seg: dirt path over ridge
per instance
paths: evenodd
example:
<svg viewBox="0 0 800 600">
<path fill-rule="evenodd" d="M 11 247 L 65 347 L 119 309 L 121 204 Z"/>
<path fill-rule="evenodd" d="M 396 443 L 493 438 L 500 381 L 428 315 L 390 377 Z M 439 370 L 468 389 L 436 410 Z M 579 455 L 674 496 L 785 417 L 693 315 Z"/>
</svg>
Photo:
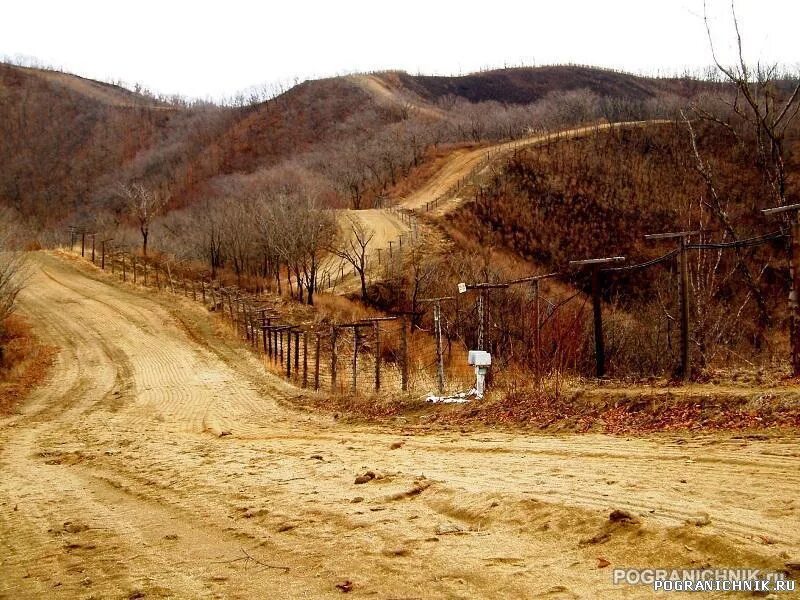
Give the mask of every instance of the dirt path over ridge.
<svg viewBox="0 0 800 600">
<path fill-rule="evenodd" d="M 453 154 L 453 158 L 444 165 L 436 175 L 413 193 L 398 202 L 398 206 L 412 210 L 424 209 L 426 203 L 451 192 L 460 180 L 469 175 L 489 154 L 492 161 L 506 157 L 516 149 L 550 143 L 557 140 L 574 139 L 586 136 L 599 131 L 604 131 L 616 128 L 638 127 L 669 122 L 662 120 L 650 120 L 599 124 L 575 128 L 552 133 L 533 136 L 467 151 L 459 150 Z M 446 203 L 449 209 L 453 208 L 453 203 Z"/>
<path fill-rule="evenodd" d="M 516 149 L 549 143 L 562 139 L 576 139 L 601 131 L 605 131 L 615 128 L 638 127 L 669 122 L 661 120 L 651 120 L 601 124 L 581 127 L 501 143 L 470 150 L 461 148 L 454 150 L 449 158 L 435 174 L 415 191 L 396 203 L 396 209 L 417 212 L 425 212 L 426 204 L 442 197 L 453 195 L 429 213 L 440 217 L 459 206 L 463 199 L 454 192 L 459 182 L 467 177 L 477 169 L 482 172 L 492 163 L 506 158 Z M 369 254 L 376 258 L 378 249 L 383 253 L 388 252 L 390 240 L 397 247 L 400 236 L 408 234 L 410 227 L 398 218 L 396 213 L 389 209 L 337 210 L 341 228 L 348 228 L 348 218 L 357 217 L 364 226 L 375 232 L 375 236 L 369 246 Z M 368 87 L 379 87 L 385 95 L 392 93 L 380 79 L 369 76 L 358 76 L 355 80 Z M 353 277 L 347 277 L 345 281 L 337 287 L 337 293 L 342 294 L 350 293 L 358 289 L 358 281 Z M 325 266 L 337 265 L 342 261 L 335 257 L 327 257 Z M 417 228 L 434 231 L 417 220 Z M 348 264 L 345 274 L 351 269 Z"/>
<path fill-rule="evenodd" d="M 0 424 L 0 598 L 152 598 L 338 597 L 349 580 L 353 597 L 555 598 L 652 597 L 648 588 L 612 586 L 610 569 L 616 566 L 777 566 L 800 552 L 797 462 L 800 442 L 791 437 L 661 436 L 628 439 L 598 435 L 543 436 L 482 430 L 467 432 L 350 425 L 290 409 L 296 389 L 264 373 L 256 359 L 213 333 L 209 314 L 184 299 L 112 285 L 60 258 L 41 253 L 34 256 L 34 275 L 19 300 L 45 340 L 61 348 L 50 382 Z M 625 508 L 641 519 L 642 525 L 607 524 L 610 509 Z M 686 526 L 684 520 L 707 513 L 711 521 L 706 527 Z M 353 484 L 355 477 L 369 469 L 378 476 L 364 485 Z M 598 556 L 612 565 L 602 569 Z"/>
</svg>

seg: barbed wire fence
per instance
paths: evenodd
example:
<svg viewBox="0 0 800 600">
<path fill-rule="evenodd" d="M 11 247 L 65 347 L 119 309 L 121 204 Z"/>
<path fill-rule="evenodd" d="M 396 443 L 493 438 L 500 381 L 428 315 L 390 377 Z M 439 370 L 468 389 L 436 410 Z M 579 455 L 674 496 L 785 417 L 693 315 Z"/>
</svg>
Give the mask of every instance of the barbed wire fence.
<svg viewBox="0 0 800 600">
<path fill-rule="evenodd" d="M 433 324 L 401 314 L 342 323 L 320 322 L 312 318 L 293 316 L 262 289 L 228 286 L 178 260 L 161 257 L 144 257 L 113 246 L 106 239 L 97 244 L 93 232 L 70 229 L 70 250 L 77 253 L 124 283 L 190 298 L 223 317 L 242 340 L 262 359 L 266 369 L 302 388 L 337 394 L 377 395 L 383 392 L 448 395 L 471 390 L 475 373 L 465 360 L 470 349 L 488 350 L 493 356 L 493 376 L 498 383 L 517 385 L 521 382 L 539 383 L 548 376 L 565 372 L 590 373 L 592 355 L 598 361 L 598 349 L 591 351 L 592 330 L 603 324 L 597 320 L 599 296 L 583 293 L 575 271 L 547 274 L 498 283 L 479 282 L 474 286 L 480 294 L 441 298 L 438 306 L 422 303 L 427 314 L 434 313 Z M 674 271 L 681 273 L 683 257 L 687 251 L 703 252 L 755 247 L 787 238 L 788 232 L 781 230 L 734 241 L 689 243 L 683 237 L 680 246 L 657 257 L 636 264 L 598 267 L 598 272 L 609 278 L 632 273 L 661 267 L 674 290 Z M 662 313 L 656 328 L 645 333 L 659 348 L 657 361 L 643 362 L 637 368 L 665 371 L 678 362 L 678 339 L 686 336 L 673 313 L 680 303 L 676 301 Z M 622 372 L 615 361 L 622 345 L 642 345 L 643 337 L 611 303 L 602 303 L 613 325 L 609 343 L 611 372 Z M 372 277 L 385 277 L 402 265 L 402 252 L 417 241 L 411 236 L 401 251 L 377 265 Z M 492 295 L 494 288 L 502 288 L 502 294 Z"/>
</svg>

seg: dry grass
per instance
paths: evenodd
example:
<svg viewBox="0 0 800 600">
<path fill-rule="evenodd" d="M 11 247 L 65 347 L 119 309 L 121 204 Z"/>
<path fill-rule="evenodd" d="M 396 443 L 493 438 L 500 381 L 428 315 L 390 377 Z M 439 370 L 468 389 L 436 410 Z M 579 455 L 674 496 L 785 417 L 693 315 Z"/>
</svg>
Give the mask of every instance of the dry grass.
<svg viewBox="0 0 800 600">
<path fill-rule="evenodd" d="M 46 377 L 52 365 L 57 349 L 51 346 L 43 345 L 33 333 L 30 325 L 21 315 L 11 315 L 3 324 L 0 340 L 3 350 L 3 358 L 0 364 L 0 414 L 9 414 L 18 402 L 25 398 L 28 393 Z"/>
</svg>

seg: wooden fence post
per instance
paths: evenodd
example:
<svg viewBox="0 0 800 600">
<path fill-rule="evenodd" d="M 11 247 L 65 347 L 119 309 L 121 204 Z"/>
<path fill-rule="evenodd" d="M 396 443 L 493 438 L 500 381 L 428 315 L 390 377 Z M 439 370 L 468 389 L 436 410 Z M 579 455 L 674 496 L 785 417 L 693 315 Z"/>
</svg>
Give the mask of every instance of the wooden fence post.
<svg viewBox="0 0 800 600">
<path fill-rule="evenodd" d="M 286 364 L 286 375 L 288 379 L 291 379 L 292 350 L 292 346 L 291 335 L 292 334 L 291 330 L 287 330 L 286 341 L 287 341 Z"/>
<path fill-rule="evenodd" d="M 315 390 L 319 390 L 320 384 L 320 361 L 321 339 L 321 335 L 317 332 L 315 335 L 316 338 L 315 343 Z"/>
<path fill-rule="evenodd" d="M 299 375 L 299 365 L 300 343 L 300 332 L 295 330 L 294 335 L 295 336 L 294 343 L 295 343 L 294 350 L 294 370 L 296 379 Z"/>
<path fill-rule="evenodd" d="M 440 301 L 437 300 L 434 304 L 434 318 L 435 334 L 437 361 L 437 375 L 438 389 L 440 396 L 444 391 L 444 371 L 443 356 L 442 341 L 441 318 L 441 306 Z"/>
<path fill-rule="evenodd" d="M 336 393 L 337 365 L 337 346 L 338 330 L 336 326 L 332 326 L 331 337 L 331 392 Z"/>
<path fill-rule="evenodd" d="M 381 384 L 381 356 L 380 333 L 379 321 L 375 321 L 373 324 L 375 341 L 375 391 L 380 390 Z"/>
<path fill-rule="evenodd" d="M 302 388 L 308 388 L 308 337 L 309 339 L 308 331 L 303 331 L 303 371 Z"/>
<path fill-rule="evenodd" d="M 401 387 L 402 391 L 408 391 L 408 377 L 409 373 L 408 368 L 409 364 L 408 355 L 408 333 L 407 320 L 405 316 L 402 316 L 400 320 L 401 324 Z"/>
<path fill-rule="evenodd" d="M 357 391 L 357 375 L 358 359 L 359 341 L 360 343 L 359 327 L 354 325 L 353 330 L 354 337 L 353 348 L 352 373 L 352 392 L 355 394 Z"/>
</svg>

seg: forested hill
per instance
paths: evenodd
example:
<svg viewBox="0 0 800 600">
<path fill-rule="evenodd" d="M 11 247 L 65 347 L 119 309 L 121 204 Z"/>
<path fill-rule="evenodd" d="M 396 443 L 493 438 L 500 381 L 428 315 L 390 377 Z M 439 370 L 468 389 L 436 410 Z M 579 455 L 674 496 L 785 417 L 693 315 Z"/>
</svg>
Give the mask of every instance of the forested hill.
<svg viewBox="0 0 800 600">
<path fill-rule="evenodd" d="M 334 205 L 365 207 L 422 161 L 427 149 L 435 145 L 465 142 L 478 143 L 521 136 L 530 131 L 597 119 L 626 118 L 664 113 L 708 83 L 652 79 L 585 67 L 549 67 L 499 70 L 458 77 L 413 76 L 400 72 L 348 76 L 303 82 L 272 99 L 234 106 L 167 102 L 117 86 L 62 73 L 0 63 L 0 202 L 14 208 L 38 228 L 61 227 L 67 220 L 122 219 L 118 190 L 121 183 L 137 180 L 167 189 L 171 208 L 181 208 L 201 197 L 246 197 L 270 182 L 282 180 L 285 170 L 317 182 L 321 198 Z"/>
</svg>

